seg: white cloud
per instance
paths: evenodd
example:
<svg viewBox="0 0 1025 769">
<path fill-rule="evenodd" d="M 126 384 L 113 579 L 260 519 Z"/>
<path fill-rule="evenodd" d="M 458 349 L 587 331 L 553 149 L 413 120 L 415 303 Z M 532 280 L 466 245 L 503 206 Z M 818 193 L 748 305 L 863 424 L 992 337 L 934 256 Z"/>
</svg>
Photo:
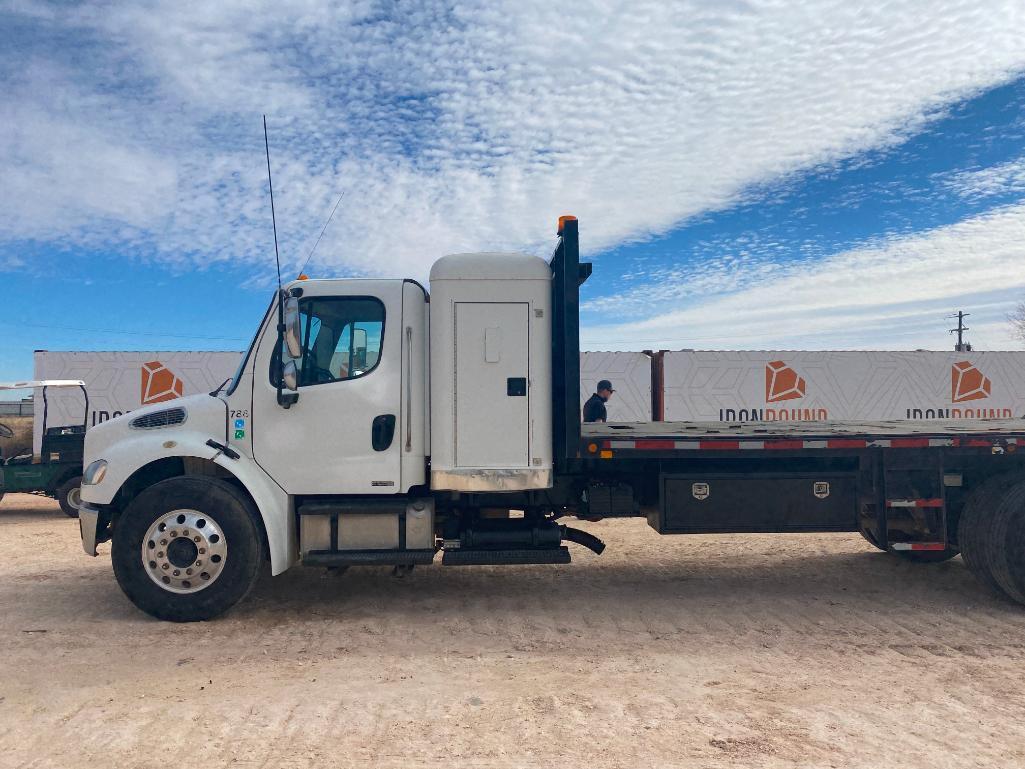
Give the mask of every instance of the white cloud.
<svg viewBox="0 0 1025 769">
<path fill-rule="evenodd" d="M 965 199 L 980 200 L 996 196 L 1025 194 L 1025 158 L 1019 158 L 986 168 L 956 173 L 944 180 L 944 184 Z"/>
<path fill-rule="evenodd" d="M 706 300 L 691 294 L 688 309 L 664 311 L 636 322 L 587 326 L 582 332 L 583 347 L 590 349 L 696 348 L 771 349 L 861 348 L 866 349 L 942 349 L 951 345 L 946 315 L 959 308 L 972 313 L 968 337 L 978 349 L 1005 349 L 1019 346 L 1012 339 L 1005 314 L 1025 297 L 1025 272 L 1020 268 L 1025 251 L 1025 204 L 1016 204 L 956 224 L 911 236 L 895 237 L 878 245 L 855 249 L 815 263 L 776 266 L 776 273 L 757 275 L 736 292 Z M 656 281 L 655 291 L 671 292 L 675 286 Z M 616 308 L 597 307 L 607 312 Z"/>
<path fill-rule="evenodd" d="M 6 89 L 0 124 L 0 239 L 109 245 L 112 250 L 190 263 L 224 259 L 267 265 L 270 242 L 258 113 L 270 113 L 279 217 L 287 259 L 301 263 L 340 191 L 347 197 L 318 252 L 319 272 L 361 271 L 422 276 L 440 253 L 479 248 L 547 250 L 556 215 L 570 211 L 580 216 L 584 246 L 591 251 L 665 231 L 690 216 L 729 204 L 751 186 L 901 139 L 952 100 L 1001 82 L 1025 66 L 1025 6 L 1015 0 L 853 3 L 837 0 L 790 4 L 766 0 L 726 3 L 593 0 L 570 7 L 538 1 L 383 6 L 367 2 L 332 9 L 312 0 L 186 4 L 165 0 L 142 6 L 86 3 L 54 14 L 48 4 L 8 3 L 4 14 L 18 23 L 18 41 L 0 53 Z"/>
</svg>

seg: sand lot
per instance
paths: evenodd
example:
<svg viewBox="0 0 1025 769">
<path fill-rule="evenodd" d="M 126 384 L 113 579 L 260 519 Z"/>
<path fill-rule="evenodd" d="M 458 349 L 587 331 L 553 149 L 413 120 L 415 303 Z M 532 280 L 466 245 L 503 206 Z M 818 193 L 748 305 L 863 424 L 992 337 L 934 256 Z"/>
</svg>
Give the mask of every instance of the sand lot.
<svg viewBox="0 0 1025 769">
<path fill-rule="evenodd" d="M 111 573 L 107 544 L 95 560 L 80 552 L 76 522 L 63 517 L 54 501 L 12 494 L 0 502 L 0 660 L 0 764 L 4 767 L 271 767 L 346 766 L 565 767 L 957 767 L 1025 765 L 1025 610 L 992 597 L 975 583 L 959 559 L 937 566 L 915 566 L 873 550 L 855 535 L 659 537 L 638 520 L 585 525 L 610 545 L 601 557 L 577 550 L 571 567 L 424 567 L 402 580 L 382 568 L 354 569 L 340 576 L 299 568 L 277 578 L 264 577 L 248 601 L 220 620 L 194 625 L 162 624 L 139 613 L 121 594 Z"/>
</svg>

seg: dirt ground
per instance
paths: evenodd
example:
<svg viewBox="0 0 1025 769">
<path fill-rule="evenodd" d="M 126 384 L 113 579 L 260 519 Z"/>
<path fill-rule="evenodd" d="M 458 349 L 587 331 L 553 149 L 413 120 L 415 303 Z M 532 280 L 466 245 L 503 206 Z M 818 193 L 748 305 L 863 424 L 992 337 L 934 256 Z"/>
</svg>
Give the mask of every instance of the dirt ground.
<svg viewBox="0 0 1025 769">
<path fill-rule="evenodd" d="M 464 767 L 1008 767 L 1025 765 L 1025 610 L 991 596 L 970 577 L 960 559 L 934 566 L 914 566 L 873 550 L 855 535 L 659 537 L 638 520 L 586 525 L 610 544 L 604 556 L 576 552 L 573 566 L 422 568 L 403 580 L 382 569 L 354 569 L 339 577 L 303 567 L 261 582 L 246 602 L 218 621 L 189 625 L 162 624 L 139 613 L 121 594 L 111 573 L 108 545 L 95 560 L 81 553 L 76 527 L 51 500 L 12 494 L 0 503 L 0 660 L 0 766 L 7 767 L 414 767 L 426 765 Z"/>
</svg>

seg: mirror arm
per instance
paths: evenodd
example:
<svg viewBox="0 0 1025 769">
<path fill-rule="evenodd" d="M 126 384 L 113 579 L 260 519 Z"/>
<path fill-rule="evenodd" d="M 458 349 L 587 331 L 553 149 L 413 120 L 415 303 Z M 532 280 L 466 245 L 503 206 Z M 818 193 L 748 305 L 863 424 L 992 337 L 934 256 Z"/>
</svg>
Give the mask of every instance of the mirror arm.
<svg viewBox="0 0 1025 769">
<path fill-rule="evenodd" d="M 276 400 L 279 406 L 288 409 L 298 401 L 299 394 L 295 392 L 290 392 L 286 393 L 283 388 L 283 360 L 281 350 L 283 345 L 284 339 L 285 324 L 284 323 L 283 292 L 279 292 L 276 355 L 278 360 L 278 367 Z"/>
</svg>

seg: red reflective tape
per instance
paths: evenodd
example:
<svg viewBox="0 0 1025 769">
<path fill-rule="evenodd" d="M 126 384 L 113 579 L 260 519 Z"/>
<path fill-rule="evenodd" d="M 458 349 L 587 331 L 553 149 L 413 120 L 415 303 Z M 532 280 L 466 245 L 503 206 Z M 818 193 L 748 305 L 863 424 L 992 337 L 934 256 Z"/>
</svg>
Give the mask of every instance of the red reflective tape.
<svg viewBox="0 0 1025 769">
<path fill-rule="evenodd" d="M 969 439 L 961 444 L 969 447 L 989 447 L 993 445 L 992 441 L 984 439 Z"/>
<path fill-rule="evenodd" d="M 804 441 L 800 440 L 768 440 L 764 442 L 764 448 L 770 450 L 785 450 L 804 449 Z"/>
<path fill-rule="evenodd" d="M 637 439 L 634 444 L 634 449 L 647 450 L 671 450 L 675 448 L 675 440 L 645 439 Z"/>
<path fill-rule="evenodd" d="M 866 448 L 866 440 L 848 439 L 831 439 L 827 441 L 827 448 L 834 449 Z"/>
<path fill-rule="evenodd" d="M 893 448 L 914 448 L 929 447 L 929 438 L 895 438 L 890 440 L 890 446 Z"/>
<path fill-rule="evenodd" d="M 943 508 L 943 499 L 887 499 L 887 508 Z"/>
<path fill-rule="evenodd" d="M 947 549 L 947 546 L 943 543 L 911 543 L 911 551 L 942 551 Z"/>
<path fill-rule="evenodd" d="M 610 449 L 611 447 L 611 440 L 603 440 L 600 447 L 604 449 Z"/>
<path fill-rule="evenodd" d="M 701 450 L 739 450 L 740 446 L 740 441 L 710 440 L 703 440 L 698 443 Z"/>
</svg>

